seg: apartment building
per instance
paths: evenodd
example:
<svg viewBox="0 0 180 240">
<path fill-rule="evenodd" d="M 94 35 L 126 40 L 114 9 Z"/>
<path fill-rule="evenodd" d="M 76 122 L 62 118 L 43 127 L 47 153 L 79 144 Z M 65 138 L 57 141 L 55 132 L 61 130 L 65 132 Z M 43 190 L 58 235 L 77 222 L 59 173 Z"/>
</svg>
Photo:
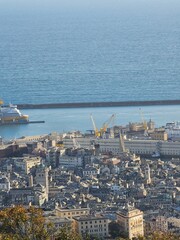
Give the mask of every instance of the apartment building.
<svg viewBox="0 0 180 240">
<path fill-rule="evenodd" d="M 93 215 L 85 216 L 74 217 L 74 225 L 75 231 L 81 235 L 82 237 L 87 234 L 92 236 L 96 236 L 100 238 L 105 239 L 107 236 L 108 238 L 108 224 L 109 222 L 107 218 L 101 215 L 91 216 Z"/>
<path fill-rule="evenodd" d="M 60 217 L 61 218 L 67 218 L 72 220 L 73 218 L 78 216 L 89 215 L 90 213 L 90 209 L 88 208 L 70 208 L 72 209 L 66 208 L 62 208 L 56 207 L 55 212 L 56 216 Z"/>
<path fill-rule="evenodd" d="M 26 174 L 29 174 L 30 170 L 32 167 L 40 165 L 42 161 L 41 157 L 31 157 L 27 156 L 29 157 L 17 158 L 13 158 L 14 160 L 15 165 L 25 171 Z"/>
<path fill-rule="evenodd" d="M 131 239 L 138 236 L 144 236 L 143 216 L 143 212 L 138 209 L 135 208 L 130 206 L 128 206 L 115 214 L 117 214 L 117 221 L 120 225 L 122 231 L 126 234 L 129 239 Z"/>
</svg>

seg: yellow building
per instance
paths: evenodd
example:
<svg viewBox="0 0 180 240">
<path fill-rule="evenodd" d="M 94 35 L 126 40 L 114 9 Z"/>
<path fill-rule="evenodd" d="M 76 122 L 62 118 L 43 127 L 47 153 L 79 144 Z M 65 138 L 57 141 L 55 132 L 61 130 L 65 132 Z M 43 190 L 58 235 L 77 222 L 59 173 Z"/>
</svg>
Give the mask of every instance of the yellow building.
<svg viewBox="0 0 180 240">
<path fill-rule="evenodd" d="M 152 133 L 150 135 L 153 140 L 158 140 L 167 141 L 168 140 L 168 136 L 167 132 L 163 129 L 157 129 Z"/>
<path fill-rule="evenodd" d="M 92 236 L 96 236 L 105 239 L 107 236 L 108 238 L 108 226 L 109 220 L 105 217 L 101 215 L 91 216 L 93 215 L 85 216 L 74 217 L 74 225 L 75 231 L 83 237 L 83 236 L 87 234 Z"/>
<path fill-rule="evenodd" d="M 56 207 L 55 212 L 56 216 L 61 217 L 59 218 L 64 218 L 73 219 L 73 217 L 81 216 L 85 215 L 89 215 L 90 211 L 90 209 L 88 208 L 84 208 L 74 209 L 62 208 Z"/>
<path fill-rule="evenodd" d="M 28 174 L 29 173 L 31 168 L 36 166 L 40 165 L 42 161 L 41 157 L 28 157 L 24 159 L 25 168 L 25 172 Z"/>
<path fill-rule="evenodd" d="M 129 206 L 124 209 L 120 210 L 122 211 L 117 212 L 117 220 L 120 225 L 122 232 L 124 232 L 127 236 L 130 240 L 131 239 L 138 236 L 144 236 L 143 218 L 143 212 L 139 210 L 134 208 L 134 207 Z"/>
</svg>

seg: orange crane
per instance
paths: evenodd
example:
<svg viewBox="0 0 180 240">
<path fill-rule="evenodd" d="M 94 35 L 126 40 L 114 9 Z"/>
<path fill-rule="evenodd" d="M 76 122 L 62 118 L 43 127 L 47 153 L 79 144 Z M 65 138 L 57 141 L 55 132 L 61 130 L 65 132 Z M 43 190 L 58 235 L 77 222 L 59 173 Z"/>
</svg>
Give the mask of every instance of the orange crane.
<svg viewBox="0 0 180 240">
<path fill-rule="evenodd" d="M 102 137 L 102 135 L 106 132 L 108 127 L 110 124 L 115 118 L 115 114 L 112 114 L 112 115 L 106 122 L 105 121 L 103 125 L 100 129 L 99 131 L 98 128 L 97 128 L 94 120 L 92 114 L 91 115 L 91 119 L 93 126 L 94 132 L 96 137 Z"/>
<path fill-rule="evenodd" d="M 96 137 L 100 137 L 100 133 L 97 127 L 96 126 L 95 122 L 93 118 L 92 114 L 90 115 L 93 126 L 95 135 Z"/>
<path fill-rule="evenodd" d="M 101 135 L 107 131 L 107 129 L 111 122 L 115 120 L 115 114 L 112 114 L 110 118 L 105 122 L 103 124 L 102 128 L 100 129 Z"/>
</svg>

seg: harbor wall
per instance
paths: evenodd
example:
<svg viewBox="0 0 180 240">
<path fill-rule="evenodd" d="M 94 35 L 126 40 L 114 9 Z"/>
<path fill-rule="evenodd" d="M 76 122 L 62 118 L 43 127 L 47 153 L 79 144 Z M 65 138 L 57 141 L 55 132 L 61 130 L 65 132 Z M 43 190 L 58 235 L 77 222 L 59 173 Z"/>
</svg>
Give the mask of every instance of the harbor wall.
<svg viewBox="0 0 180 240">
<path fill-rule="evenodd" d="M 92 102 L 66 103 L 54 103 L 36 104 L 17 104 L 18 108 L 21 109 L 40 109 L 59 108 L 78 108 L 105 107 L 118 107 L 137 106 L 147 106 L 174 105 L 180 105 L 180 100 L 156 100 L 152 101 L 130 101 L 112 102 Z"/>
</svg>

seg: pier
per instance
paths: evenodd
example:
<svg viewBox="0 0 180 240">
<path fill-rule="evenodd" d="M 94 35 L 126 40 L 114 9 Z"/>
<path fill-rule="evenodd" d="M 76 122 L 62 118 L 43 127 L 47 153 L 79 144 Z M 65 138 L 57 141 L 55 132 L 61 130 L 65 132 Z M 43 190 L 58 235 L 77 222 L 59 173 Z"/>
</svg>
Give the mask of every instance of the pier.
<svg viewBox="0 0 180 240">
<path fill-rule="evenodd" d="M 35 104 L 17 104 L 18 108 L 21 109 L 41 109 L 60 108 L 78 108 L 105 107 L 118 107 L 137 106 L 147 106 L 173 105 L 180 105 L 180 100 L 154 100 L 150 101 L 128 101 L 110 102 L 79 102 L 67 103 L 53 103 Z"/>
<path fill-rule="evenodd" d="M 32 124 L 45 123 L 45 121 L 28 121 L 26 122 L 8 122 L 0 123 L 0 126 L 11 125 L 23 125 Z"/>
</svg>

